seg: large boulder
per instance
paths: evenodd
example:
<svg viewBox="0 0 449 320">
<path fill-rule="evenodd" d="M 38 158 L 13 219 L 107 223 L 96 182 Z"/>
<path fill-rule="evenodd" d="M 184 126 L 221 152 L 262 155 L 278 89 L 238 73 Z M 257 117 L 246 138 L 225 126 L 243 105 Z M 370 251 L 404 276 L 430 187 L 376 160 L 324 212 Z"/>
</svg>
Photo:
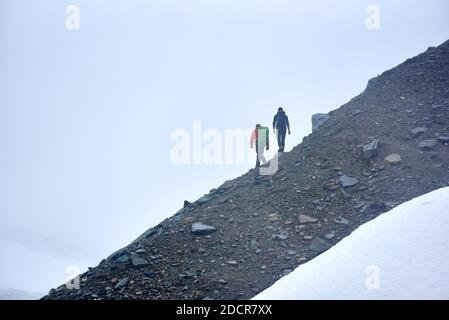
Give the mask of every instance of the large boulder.
<svg viewBox="0 0 449 320">
<path fill-rule="evenodd" d="M 320 113 L 312 115 L 312 132 L 318 131 L 320 126 L 331 117 L 327 114 Z"/>
<path fill-rule="evenodd" d="M 131 256 L 131 262 L 134 267 L 140 267 L 145 266 L 149 264 L 147 260 L 135 254 Z"/>
<path fill-rule="evenodd" d="M 427 128 L 423 127 L 418 127 L 411 129 L 411 133 L 413 137 L 416 137 L 423 133 L 425 133 L 427 130 Z"/>
<path fill-rule="evenodd" d="M 199 222 L 196 222 L 192 224 L 191 228 L 191 232 L 197 235 L 203 235 L 212 233 L 216 231 L 216 228 L 212 226 L 207 225 Z"/>
<path fill-rule="evenodd" d="M 314 239 L 313 239 L 309 247 L 310 249 L 311 250 L 316 252 L 321 253 L 329 249 L 332 245 L 327 242 L 324 240 L 318 237 Z"/>
<path fill-rule="evenodd" d="M 318 221 L 318 219 L 305 215 L 301 214 L 299 216 L 299 220 L 300 224 L 314 223 Z"/>
<path fill-rule="evenodd" d="M 389 155 L 384 159 L 385 161 L 386 162 L 391 165 L 397 165 L 397 164 L 401 163 L 402 160 L 400 155 L 395 153 Z"/>
<path fill-rule="evenodd" d="M 359 183 L 359 179 L 356 178 L 356 177 L 344 175 L 339 178 L 339 182 L 343 188 L 350 187 L 354 186 Z"/>
<path fill-rule="evenodd" d="M 422 150 L 429 150 L 436 146 L 438 144 L 438 140 L 436 139 L 426 139 L 428 140 L 424 140 L 418 144 L 418 147 Z"/>
<path fill-rule="evenodd" d="M 369 143 L 363 146 L 363 152 L 362 154 L 364 159 L 370 159 L 374 157 L 378 153 L 379 147 L 379 139 L 375 138 L 377 139 L 374 139 Z"/>
</svg>

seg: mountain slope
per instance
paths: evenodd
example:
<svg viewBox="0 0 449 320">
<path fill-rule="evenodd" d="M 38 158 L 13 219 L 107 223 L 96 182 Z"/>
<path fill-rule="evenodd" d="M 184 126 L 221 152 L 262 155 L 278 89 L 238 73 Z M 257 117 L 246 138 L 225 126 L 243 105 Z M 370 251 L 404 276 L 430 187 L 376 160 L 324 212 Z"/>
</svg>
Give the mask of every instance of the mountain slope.
<svg viewBox="0 0 449 320">
<path fill-rule="evenodd" d="M 449 184 L 449 151 L 449 41 L 436 48 L 432 48 L 369 81 L 364 92 L 336 110 L 329 113 L 329 119 L 290 152 L 281 155 L 278 172 L 271 176 L 259 176 L 256 169 L 224 184 L 149 230 L 127 247 L 120 250 L 81 276 L 81 288 L 69 290 L 63 286 L 51 291 L 47 299 L 228 299 L 251 298 L 300 265 L 315 257 L 348 235 L 359 226 L 403 202 Z M 191 227 L 197 221 L 217 228 L 215 232 L 199 235 L 193 233 Z M 370 143 L 375 150 L 365 146 Z"/>
<path fill-rule="evenodd" d="M 446 211 L 449 206 L 449 187 L 445 187 L 406 202 L 360 227 L 332 248 L 315 259 L 301 266 L 255 297 L 255 299 L 411 299 L 449 299 L 449 253 L 447 249 L 449 245 L 449 216 Z"/>
</svg>

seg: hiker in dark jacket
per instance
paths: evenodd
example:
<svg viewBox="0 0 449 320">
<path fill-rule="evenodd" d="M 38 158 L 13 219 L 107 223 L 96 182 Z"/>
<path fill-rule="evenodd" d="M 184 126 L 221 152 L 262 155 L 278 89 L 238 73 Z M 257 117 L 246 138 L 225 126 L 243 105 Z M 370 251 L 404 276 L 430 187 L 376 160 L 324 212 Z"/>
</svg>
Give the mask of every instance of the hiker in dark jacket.
<svg viewBox="0 0 449 320">
<path fill-rule="evenodd" d="M 255 141 L 256 153 L 257 155 L 256 166 L 257 169 L 260 165 L 260 160 L 264 164 L 267 162 L 263 154 L 264 153 L 264 149 L 269 150 L 269 129 L 268 127 L 264 127 L 259 124 L 256 124 L 256 127 L 252 133 L 250 141 L 250 147 L 253 148 Z"/>
<path fill-rule="evenodd" d="M 273 128 L 274 132 L 276 135 L 279 148 L 278 152 L 282 152 L 284 151 L 285 143 L 285 139 L 287 130 L 288 128 L 288 134 L 291 134 L 290 130 L 289 121 L 287 116 L 281 107 L 280 108 L 279 106 L 278 111 L 274 117 L 273 122 Z"/>
</svg>

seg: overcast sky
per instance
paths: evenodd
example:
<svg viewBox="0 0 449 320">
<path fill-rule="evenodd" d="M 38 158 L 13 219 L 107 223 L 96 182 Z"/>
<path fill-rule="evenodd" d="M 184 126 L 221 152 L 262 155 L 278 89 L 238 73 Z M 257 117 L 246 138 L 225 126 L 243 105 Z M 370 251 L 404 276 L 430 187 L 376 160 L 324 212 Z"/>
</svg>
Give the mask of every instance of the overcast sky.
<svg viewBox="0 0 449 320">
<path fill-rule="evenodd" d="M 14 288 L 35 291 L 46 291 L 66 281 L 68 265 L 76 265 L 82 271 L 131 241 L 144 231 L 180 209 L 184 200 L 192 201 L 228 179 L 241 175 L 253 166 L 253 157 L 244 163 L 207 165 L 200 156 L 200 163 L 176 165 L 170 155 L 179 141 L 170 141 L 180 131 L 190 135 L 192 157 L 196 154 L 193 145 L 205 147 L 208 141 L 198 141 L 193 131 L 194 121 L 201 121 L 202 132 L 210 132 L 216 139 L 227 130 L 250 130 L 257 122 L 269 126 L 278 106 L 284 107 L 290 119 L 292 135 L 287 136 L 287 152 L 311 131 L 311 114 L 333 110 L 363 91 L 369 79 L 424 51 L 449 39 L 449 4 L 447 0 L 409 1 L 274 1 L 251 0 L 246 1 L 102 0 L 0 0 L 0 288 Z M 373 17 L 368 5 L 375 5 L 379 10 L 379 29 L 367 28 L 367 18 Z M 79 29 L 73 29 L 73 11 L 65 9 L 72 4 L 79 8 Z"/>
</svg>

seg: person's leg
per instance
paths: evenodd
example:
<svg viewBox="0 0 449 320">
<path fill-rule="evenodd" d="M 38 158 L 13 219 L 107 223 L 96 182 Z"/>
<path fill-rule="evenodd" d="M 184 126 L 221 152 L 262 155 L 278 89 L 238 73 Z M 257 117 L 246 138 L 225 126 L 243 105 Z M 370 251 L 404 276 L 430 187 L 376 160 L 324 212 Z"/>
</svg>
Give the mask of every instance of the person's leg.
<svg viewBox="0 0 449 320">
<path fill-rule="evenodd" d="M 279 151 L 280 151 L 282 147 L 281 134 L 280 130 L 278 128 L 276 131 L 276 136 L 279 149 Z"/>
<path fill-rule="evenodd" d="M 266 145 L 264 144 L 260 146 L 259 145 L 259 150 L 261 150 L 260 153 L 259 158 L 262 163 L 262 164 L 266 164 L 267 162 L 266 158 L 264 156 L 264 152 Z"/>
<path fill-rule="evenodd" d="M 279 151 L 282 152 L 284 151 L 285 143 L 286 130 L 278 129 L 279 137 L 279 143 L 278 141 L 279 147 Z"/>
<path fill-rule="evenodd" d="M 256 149 L 256 168 L 258 168 L 260 166 L 259 153 L 258 143 L 256 141 L 256 147 L 255 145 Z"/>
</svg>

